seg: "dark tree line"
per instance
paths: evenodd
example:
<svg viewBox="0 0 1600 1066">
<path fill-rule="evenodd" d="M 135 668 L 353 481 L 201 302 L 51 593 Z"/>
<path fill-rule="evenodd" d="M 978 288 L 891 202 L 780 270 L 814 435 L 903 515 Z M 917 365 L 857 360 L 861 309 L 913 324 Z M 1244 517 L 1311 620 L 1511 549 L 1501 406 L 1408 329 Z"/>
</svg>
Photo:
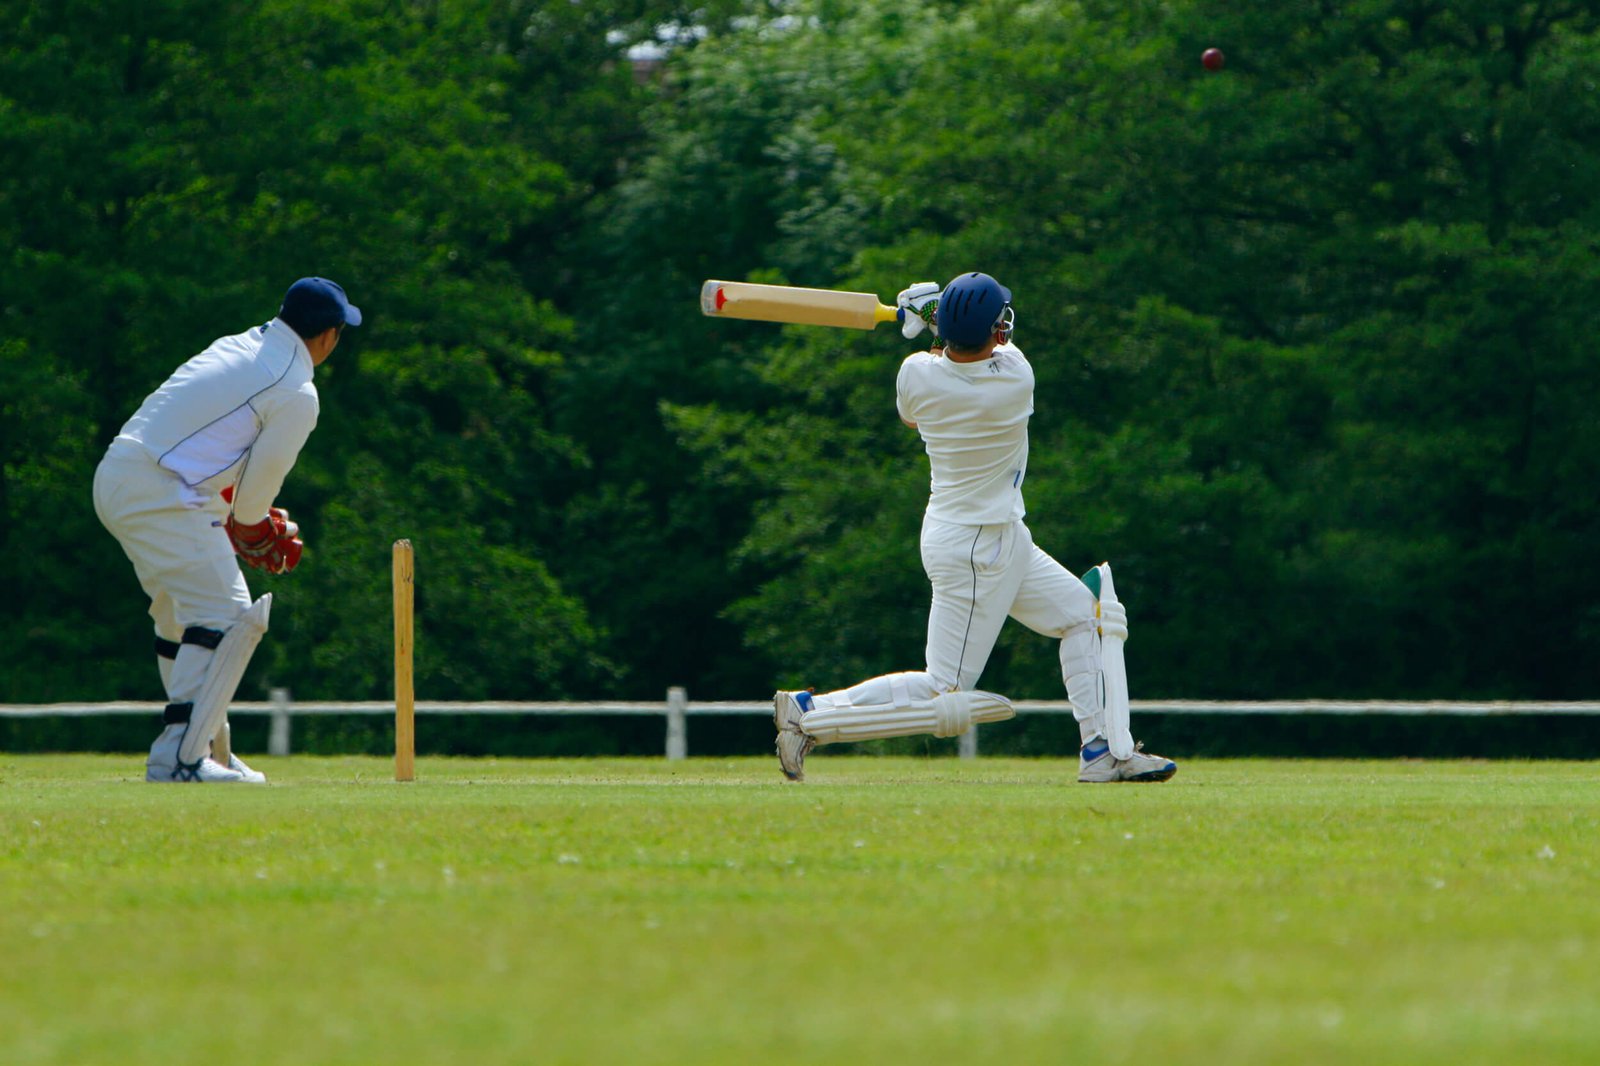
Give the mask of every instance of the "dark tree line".
<svg viewBox="0 0 1600 1066">
<path fill-rule="evenodd" d="M 708 276 L 878 291 L 982 268 L 1008 283 L 1039 382 L 1028 497 L 1035 537 L 1070 566 L 1112 559 L 1132 617 L 1136 695 L 1175 697 L 1593 698 L 1600 651 L 1599 409 L 1600 31 L 1589 4 L 1546 2 L 927 4 L 564 2 L 0 2 L 0 517 L 0 701 L 156 698 L 138 584 L 88 502 L 93 465 L 126 415 L 184 357 L 270 316 L 287 282 L 310 272 L 338 278 L 369 316 L 318 374 L 324 416 L 284 492 L 309 546 L 297 573 L 251 581 L 280 595 L 244 695 L 285 684 L 301 698 L 380 698 L 388 692 L 388 546 L 403 535 L 418 545 L 418 690 L 431 698 L 657 698 L 672 683 L 703 699 L 763 696 L 778 682 L 829 686 L 921 661 L 926 592 L 915 549 L 926 463 L 892 408 L 900 337 L 705 320 L 694 298 Z M 1005 636 L 983 684 L 1022 697 L 1059 697 L 1055 649 L 1021 630 Z M 1229 56 L 1215 75 L 1197 59 L 1212 44 Z"/>
</svg>

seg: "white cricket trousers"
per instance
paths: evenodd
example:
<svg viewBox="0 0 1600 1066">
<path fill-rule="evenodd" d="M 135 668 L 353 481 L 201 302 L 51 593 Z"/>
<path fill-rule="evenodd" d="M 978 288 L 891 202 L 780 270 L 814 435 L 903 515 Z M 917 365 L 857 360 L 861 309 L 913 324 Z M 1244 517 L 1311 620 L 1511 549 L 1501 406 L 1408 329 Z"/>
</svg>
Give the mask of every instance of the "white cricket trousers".
<svg viewBox="0 0 1600 1066">
<path fill-rule="evenodd" d="M 226 505 L 214 495 L 204 507 L 186 506 L 180 480 L 136 448 L 125 450 L 114 444 L 96 469 L 93 491 L 96 512 L 103 525 L 115 536 L 133 565 L 137 578 L 151 602 L 149 610 L 157 636 L 174 643 L 181 640 L 184 630 L 192 625 L 225 631 L 251 604 L 250 594 L 229 539 L 219 523 L 226 517 Z"/>
<path fill-rule="evenodd" d="M 921 557 L 932 588 L 926 650 L 926 670 L 882 675 L 841 691 L 815 697 L 820 706 L 903 704 L 907 701 L 926 701 L 941 693 L 975 687 L 1008 616 L 1048 638 L 1063 639 L 1071 630 L 1094 625 L 1095 599 L 1086 584 L 1034 544 L 1028 527 L 1020 520 L 1004 524 L 977 526 L 949 523 L 925 517 L 921 535 Z"/>
</svg>

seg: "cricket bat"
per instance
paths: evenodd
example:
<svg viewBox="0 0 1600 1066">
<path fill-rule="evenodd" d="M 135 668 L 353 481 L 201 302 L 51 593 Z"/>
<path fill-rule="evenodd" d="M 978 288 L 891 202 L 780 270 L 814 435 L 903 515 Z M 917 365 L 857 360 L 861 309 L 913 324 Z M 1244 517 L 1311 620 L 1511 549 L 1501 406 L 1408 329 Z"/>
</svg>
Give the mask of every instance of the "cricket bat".
<svg viewBox="0 0 1600 1066">
<path fill-rule="evenodd" d="M 896 308 L 883 304 L 875 294 L 730 281 L 706 280 L 701 289 L 702 313 L 712 317 L 827 326 L 872 330 L 878 323 L 899 321 L 902 313 Z"/>
</svg>

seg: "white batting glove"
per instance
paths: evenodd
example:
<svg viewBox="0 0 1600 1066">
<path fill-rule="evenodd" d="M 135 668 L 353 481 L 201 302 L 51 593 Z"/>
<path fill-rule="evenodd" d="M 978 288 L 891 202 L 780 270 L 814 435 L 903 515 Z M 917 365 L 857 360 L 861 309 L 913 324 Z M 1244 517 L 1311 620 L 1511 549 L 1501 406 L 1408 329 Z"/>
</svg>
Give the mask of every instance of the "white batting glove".
<svg viewBox="0 0 1600 1066">
<path fill-rule="evenodd" d="M 902 335 L 908 339 L 916 337 L 926 328 L 931 328 L 941 292 L 939 285 L 934 282 L 918 282 L 901 291 L 896 298 L 896 306 L 902 310 L 901 319 Z"/>
</svg>

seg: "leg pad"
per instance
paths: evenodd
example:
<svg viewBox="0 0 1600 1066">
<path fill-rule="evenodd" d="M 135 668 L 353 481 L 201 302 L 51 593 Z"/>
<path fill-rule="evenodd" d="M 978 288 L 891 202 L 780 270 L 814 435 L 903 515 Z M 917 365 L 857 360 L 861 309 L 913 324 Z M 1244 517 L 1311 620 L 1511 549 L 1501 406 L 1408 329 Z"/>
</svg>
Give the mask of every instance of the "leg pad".
<svg viewBox="0 0 1600 1066">
<path fill-rule="evenodd" d="M 227 709 L 257 645 L 266 631 L 270 612 L 271 595 L 266 593 L 238 618 L 223 634 L 216 644 L 199 691 L 193 701 L 193 710 L 178 753 L 178 766 L 196 765 L 209 754 L 212 740 L 225 718 Z"/>
<path fill-rule="evenodd" d="M 819 744 L 930 734 L 941 737 L 957 736 L 967 732 L 971 725 L 1009 720 L 1016 712 L 1006 697 L 978 690 L 943 693 L 928 700 L 912 701 L 904 704 L 866 705 L 819 708 L 805 715 L 801 724 L 805 733 L 815 738 Z"/>
</svg>

